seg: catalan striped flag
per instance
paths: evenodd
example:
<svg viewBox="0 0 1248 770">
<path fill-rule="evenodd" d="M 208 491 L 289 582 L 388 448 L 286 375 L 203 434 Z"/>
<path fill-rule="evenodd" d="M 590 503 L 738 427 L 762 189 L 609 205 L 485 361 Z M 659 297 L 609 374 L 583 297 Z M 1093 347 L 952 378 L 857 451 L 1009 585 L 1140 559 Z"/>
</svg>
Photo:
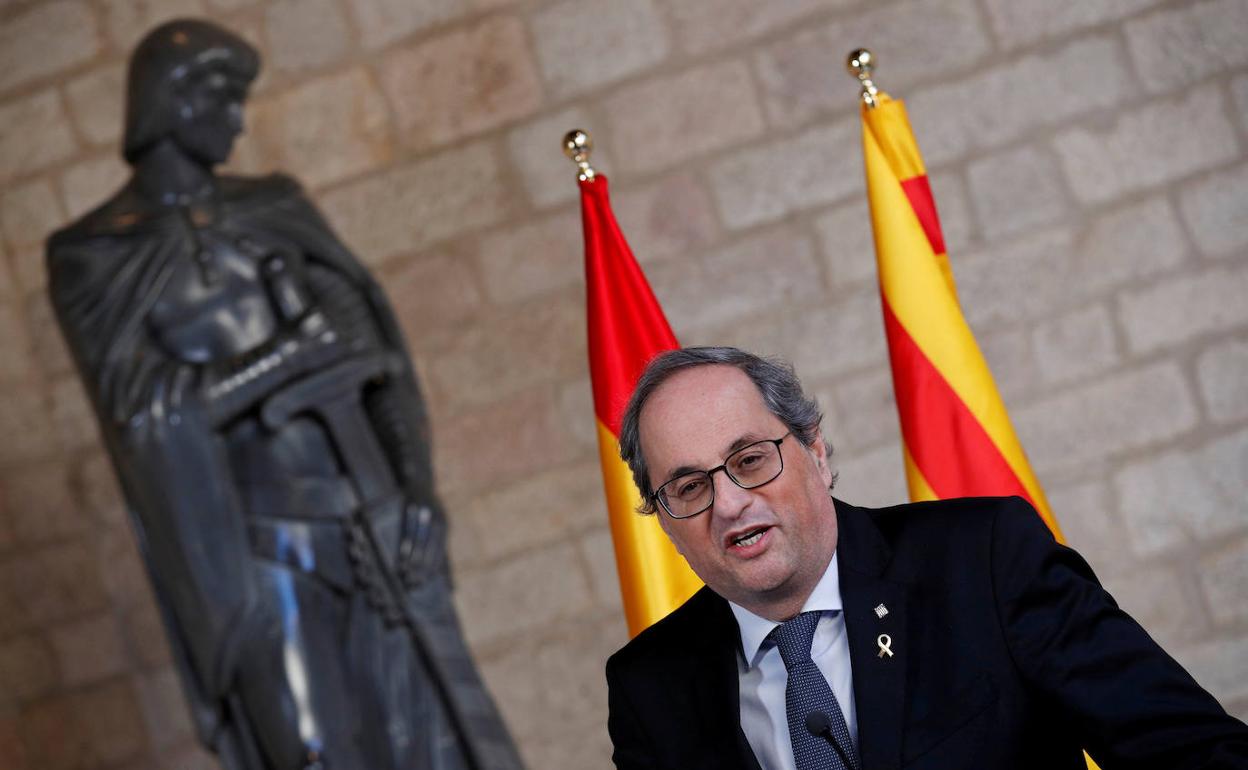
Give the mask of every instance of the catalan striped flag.
<svg viewBox="0 0 1248 770">
<path fill-rule="evenodd" d="M 867 186 L 874 232 L 884 319 L 903 440 L 904 463 L 912 501 L 983 495 L 1019 495 L 1034 506 L 1060 543 L 1064 539 L 1018 440 L 987 365 L 962 314 L 930 186 L 903 103 L 880 92 L 875 107 L 862 105 L 863 139 Z"/>
<path fill-rule="evenodd" d="M 679 345 L 642 271 L 625 240 L 610 207 L 607 178 L 601 174 L 580 181 L 585 251 L 589 357 L 600 455 L 620 585 L 629 632 L 632 637 L 676 608 L 702 585 L 653 518 L 637 514 L 641 495 L 619 453 L 619 436 L 623 409 L 644 366 L 656 355 Z"/>
</svg>

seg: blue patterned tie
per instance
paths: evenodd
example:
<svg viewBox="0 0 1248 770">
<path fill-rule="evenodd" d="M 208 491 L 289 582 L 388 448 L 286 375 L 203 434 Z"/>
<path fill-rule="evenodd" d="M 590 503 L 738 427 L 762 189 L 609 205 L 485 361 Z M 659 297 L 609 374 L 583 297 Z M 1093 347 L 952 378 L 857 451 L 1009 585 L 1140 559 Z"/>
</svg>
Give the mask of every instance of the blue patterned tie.
<svg viewBox="0 0 1248 770">
<path fill-rule="evenodd" d="M 796 767 L 800 770 L 856 770 L 859 764 L 842 711 L 827 681 L 811 657 L 813 637 L 821 612 L 813 611 L 800 614 L 772 630 L 769 637 L 777 646 L 787 672 L 786 710 Z M 832 735 L 812 735 L 807 726 L 807 717 L 814 712 L 820 712 L 827 716 L 826 724 Z M 848 768 L 828 738 L 833 736 L 848 759 Z"/>
</svg>

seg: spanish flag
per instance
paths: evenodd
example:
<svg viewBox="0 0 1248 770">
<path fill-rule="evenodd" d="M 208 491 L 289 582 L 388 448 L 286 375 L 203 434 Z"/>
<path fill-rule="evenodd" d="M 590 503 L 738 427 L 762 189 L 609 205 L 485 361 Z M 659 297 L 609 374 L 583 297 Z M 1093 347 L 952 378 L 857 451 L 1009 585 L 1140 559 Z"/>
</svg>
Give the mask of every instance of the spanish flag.
<svg viewBox="0 0 1248 770">
<path fill-rule="evenodd" d="M 1018 495 L 1031 502 L 1060 543 L 1064 539 L 1017 438 L 988 367 L 961 310 L 928 178 L 902 102 L 879 92 L 874 107 L 862 104 L 863 140 L 867 186 L 875 241 L 884 320 L 902 434 L 905 469 L 912 501 L 983 495 Z"/>
<path fill-rule="evenodd" d="M 632 637 L 676 608 L 702 585 L 653 518 L 639 515 L 640 494 L 619 453 L 619 435 L 623 410 L 639 376 L 647 363 L 656 355 L 679 345 L 642 271 L 625 240 L 610 207 L 607 178 L 600 174 L 580 181 L 585 251 L 589 356 L 599 448 L 620 585 L 629 632 Z"/>
</svg>

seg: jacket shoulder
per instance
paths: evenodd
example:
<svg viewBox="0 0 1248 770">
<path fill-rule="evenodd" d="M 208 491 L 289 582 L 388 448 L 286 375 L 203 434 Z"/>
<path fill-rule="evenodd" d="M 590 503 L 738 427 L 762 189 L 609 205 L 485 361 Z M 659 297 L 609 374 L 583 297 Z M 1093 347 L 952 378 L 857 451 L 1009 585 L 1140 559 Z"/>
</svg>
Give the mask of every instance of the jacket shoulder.
<svg viewBox="0 0 1248 770">
<path fill-rule="evenodd" d="M 723 613 L 731 613 L 726 601 L 704 586 L 681 606 L 637 635 L 609 658 L 607 664 L 608 676 L 614 671 L 659 667 L 668 662 L 683 657 L 711 644 L 723 641 Z"/>
</svg>

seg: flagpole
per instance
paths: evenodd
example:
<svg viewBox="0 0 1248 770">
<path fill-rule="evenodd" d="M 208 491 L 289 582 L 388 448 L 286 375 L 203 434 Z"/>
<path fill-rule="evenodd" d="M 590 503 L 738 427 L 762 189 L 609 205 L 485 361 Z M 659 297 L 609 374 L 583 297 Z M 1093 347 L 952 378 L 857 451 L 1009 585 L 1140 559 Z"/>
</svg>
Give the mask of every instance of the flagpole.
<svg viewBox="0 0 1248 770">
<path fill-rule="evenodd" d="M 847 58 L 846 67 L 850 74 L 860 81 L 861 87 L 860 96 L 863 102 L 870 108 L 874 109 L 878 103 L 877 97 L 878 89 L 871 78 L 875 65 L 875 57 L 869 49 L 861 48 L 851 52 Z"/>
<path fill-rule="evenodd" d="M 591 181 L 595 179 L 596 173 L 590 164 L 589 159 L 593 149 L 593 141 L 589 133 L 580 129 L 574 129 L 565 134 L 563 140 L 563 153 L 578 166 L 578 180 L 583 181 Z"/>
</svg>

